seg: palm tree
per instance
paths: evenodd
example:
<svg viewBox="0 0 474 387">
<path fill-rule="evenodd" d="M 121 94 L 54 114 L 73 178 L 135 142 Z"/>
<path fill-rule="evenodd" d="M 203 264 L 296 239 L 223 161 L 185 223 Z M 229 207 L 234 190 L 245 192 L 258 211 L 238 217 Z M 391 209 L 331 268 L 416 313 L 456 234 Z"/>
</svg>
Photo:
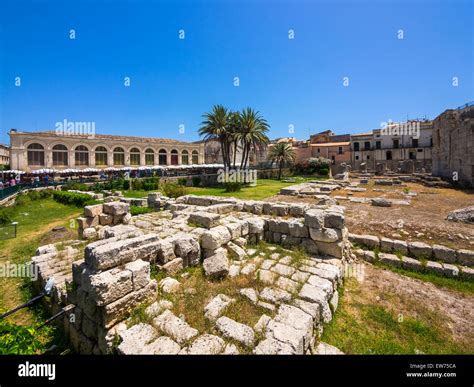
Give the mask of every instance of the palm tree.
<svg viewBox="0 0 474 387">
<path fill-rule="evenodd" d="M 258 112 L 248 106 L 246 109 L 243 109 L 239 116 L 239 133 L 238 137 L 243 149 L 242 160 L 241 167 L 245 169 L 247 166 L 249 159 L 250 152 L 266 146 L 269 142 L 266 132 L 269 130 L 269 126 L 266 120 Z"/>
<path fill-rule="evenodd" d="M 230 167 L 230 146 L 229 121 L 230 114 L 229 110 L 222 105 L 214 105 L 212 111 L 213 112 L 203 114 L 203 119 L 202 126 L 199 130 L 199 135 L 204 137 L 205 142 L 214 140 L 219 142 L 223 159 L 224 167 Z"/>
<path fill-rule="evenodd" d="M 277 164 L 279 169 L 278 176 L 278 180 L 282 179 L 281 178 L 281 174 L 283 166 L 285 162 L 294 162 L 296 158 L 296 155 L 291 144 L 287 143 L 278 143 L 271 147 L 269 152 L 268 159 L 273 162 Z"/>
</svg>

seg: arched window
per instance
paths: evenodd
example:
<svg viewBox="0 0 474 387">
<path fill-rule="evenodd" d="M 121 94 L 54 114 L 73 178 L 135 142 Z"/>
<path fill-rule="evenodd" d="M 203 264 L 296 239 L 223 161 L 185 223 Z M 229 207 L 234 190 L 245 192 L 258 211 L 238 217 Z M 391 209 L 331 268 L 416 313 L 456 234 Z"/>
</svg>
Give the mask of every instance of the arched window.
<svg viewBox="0 0 474 387">
<path fill-rule="evenodd" d="M 140 150 L 137 148 L 132 148 L 130 151 L 130 164 L 136 166 L 136 165 L 140 165 Z"/>
<path fill-rule="evenodd" d="M 145 154 L 145 164 L 148 165 L 154 165 L 154 151 L 151 149 L 146 149 Z"/>
<path fill-rule="evenodd" d="M 102 146 L 98 146 L 95 150 L 95 162 L 96 166 L 104 166 L 108 165 L 108 157 L 107 150 L 106 148 Z"/>
<path fill-rule="evenodd" d="M 159 165 L 167 165 L 167 153 L 165 149 L 160 149 L 159 152 Z"/>
<path fill-rule="evenodd" d="M 182 164 L 187 165 L 189 164 L 189 154 L 187 150 L 183 150 L 182 153 Z"/>
<path fill-rule="evenodd" d="M 171 152 L 171 165 L 178 165 L 179 162 L 178 151 L 174 149 Z"/>
<path fill-rule="evenodd" d="M 28 160 L 28 165 L 35 166 L 44 166 L 44 159 L 45 161 L 44 152 L 44 147 L 39 144 L 35 143 L 28 146 L 27 156 Z"/>
<path fill-rule="evenodd" d="M 123 148 L 119 147 L 118 147 L 113 150 L 113 159 L 114 165 L 124 165 L 125 163 L 125 153 Z"/>
<path fill-rule="evenodd" d="M 89 151 L 87 147 L 80 145 L 75 148 L 75 165 L 78 166 L 88 166 L 89 164 Z"/>
<path fill-rule="evenodd" d="M 197 150 L 193 150 L 195 151 L 192 151 L 192 164 L 199 164 L 199 155 Z"/>
<path fill-rule="evenodd" d="M 67 166 L 68 164 L 68 151 L 66 146 L 61 144 L 57 144 L 59 145 L 56 145 L 52 148 L 53 166 Z"/>
</svg>

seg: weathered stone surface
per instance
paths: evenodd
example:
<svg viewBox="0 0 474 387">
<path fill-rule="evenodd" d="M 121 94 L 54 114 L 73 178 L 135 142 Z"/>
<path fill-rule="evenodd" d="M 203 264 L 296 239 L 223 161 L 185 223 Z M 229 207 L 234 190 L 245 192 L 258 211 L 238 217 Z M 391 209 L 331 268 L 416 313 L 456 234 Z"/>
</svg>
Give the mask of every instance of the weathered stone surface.
<svg viewBox="0 0 474 387">
<path fill-rule="evenodd" d="M 394 241 L 391 239 L 383 237 L 381 237 L 380 240 L 380 248 L 382 252 L 391 253 L 393 249 L 394 245 Z"/>
<path fill-rule="evenodd" d="M 180 282 L 175 279 L 171 277 L 169 277 L 162 279 L 159 283 L 159 288 L 165 293 L 172 294 L 178 292 L 180 289 Z"/>
<path fill-rule="evenodd" d="M 219 318 L 216 322 L 216 327 L 223 336 L 227 338 L 235 340 L 239 342 L 248 347 L 253 347 L 255 339 L 255 335 L 253 330 L 248 326 L 237 322 L 227 317 L 224 316 Z"/>
<path fill-rule="evenodd" d="M 333 293 L 333 283 L 327 279 L 320 277 L 316 275 L 312 275 L 308 278 L 307 282 L 311 285 L 321 288 L 323 291 L 327 293 L 328 297 Z"/>
<path fill-rule="evenodd" d="M 101 204 L 96 204 L 98 205 L 93 205 L 85 206 L 84 209 L 84 216 L 87 217 L 93 217 L 101 215 L 103 212 L 103 205 Z"/>
<path fill-rule="evenodd" d="M 456 266 L 451 264 L 445 263 L 443 265 L 443 272 L 446 276 L 450 277 L 454 277 L 454 278 L 459 276 L 459 268 Z"/>
<path fill-rule="evenodd" d="M 366 260 L 368 262 L 373 263 L 377 261 L 377 258 L 374 252 L 369 250 L 365 250 L 363 256 L 364 260 Z"/>
<path fill-rule="evenodd" d="M 195 329 L 189 326 L 186 322 L 181 319 L 176 317 L 171 311 L 167 310 L 153 320 L 153 324 L 158 328 L 165 334 L 169 336 L 175 340 L 178 344 L 183 344 L 199 334 L 199 332 Z"/>
<path fill-rule="evenodd" d="M 183 270 L 184 267 L 182 258 L 176 258 L 168 262 L 161 267 L 161 269 L 170 275 L 174 275 L 180 271 Z"/>
<path fill-rule="evenodd" d="M 371 248 L 379 247 L 380 241 L 378 237 L 370 235 L 363 235 L 349 234 L 349 240 L 354 243 Z"/>
<path fill-rule="evenodd" d="M 342 238 L 341 232 L 339 230 L 335 229 L 327 228 L 323 228 L 319 229 L 309 228 L 310 237 L 314 240 L 320 242 L 324 242 L 328 243 L 335 242 Z"/>
<path fill-rule="evenodd" d="M 267 338 L 261 341 L 260 341 L 258 345 L 254 349 L 253 353 L 257 355 L 288 355 L 296 353 L 291 346 L 287 343 L 283 343 L 273 338 Z"/>
<path fill-rule="evenodd" d="M 449 212 L 447 216 L 447 220 L 458 222 L 462 222 L 467 223 L 474 224 L 474 206 L 470 206 L 465 208 L 459 209 Z"/>
<path fill-rule="evenodd" d="M 158 262 L 162 264 L 166 264 L 166 263 L 175 259 L 176 257 L 175 252 L 174 254 L 175 249 L 175 245 L 172 240 L 173 239 L 163 239 L 165 240 L 160 240 L 156 242 L 156 251 L 157 249 L 156 257 Z"/>
<path fill-rule="evenodd" d="M 121 202 L 115 201 L 117 202 L 113 202 L 105 203 L 103 205 L 103 212 L 107 214 L 113 215 L 115 216 L 124 215 L 129 212 L 129 205 L 130 204 Z"/>
<path fill-rule="evenodd" d="M 249 234 L 262 234 L 264 230 L 265 222 L 263 219 L 259 218 L 249 218 L 248 220 L 249 230 Z"/>
<path fill-rule="evenodd" d="M 221 316 L 225 310 L 231 303 L 235 302 L 235 300 L 223 294 L 219 294 L 210 301 L 204 308 L 205 316 L 208 320 L 213 321 L 217 320 L 217 318 Z"/>
<path fill-rule="evenodd" d="M 319 288 L 309 284 L 305 284 L 300 291 L 299 297 L 304 300 L 313 303 L 318 303 L 321 308 L 321 313 L 323 321 L 327 323 L 332 319 L 332 314 L 330 310 L 329 305 L 327 301 L 327 294 L 323 290 Z"/>
<path fill-rule="evenodd" d="M 443 267 L 440 263 L 432 261 L 427 261 L 426 263 L 425 270 L 429 272 L 435 272 L 441 274 L 443 274 Z"/>
<path fill-rule="evenodd" d="M 173 304 L 170 301 L 166 300 L 161 300 L 155 302 L 147 307 L 145 310 L 146 315 L 151 318 L 157 317 L 160 314 L 166 309 L 170 310 L 173 308 Z"/>
<path fill-rule="evenodd" d="M 267 329 L 268 323 L 272 320 L 270 316 L 263 314 L 255 325 L 254 327 L 254 331 L 258 333 L 265 333 Z"/>
<path fill-rule="evenodd" d="M 130 271 L 132 275 L 133 287 L 135 291 L 147 285 L 150 280 L 150 263 L 139 259 L 138 260 L 125 264 L 125 269 Z"/>
<path fill-rule="evenodd" d="M 108 214 L 100 214 L 99 217 L 99 224 L 104 226 L 107 225 L 111 225 L 113 222 L 113 216 Z"/>
<path fill-rule="evenodd" d="M 252 288 L 242 288 L 244 289 L 240 289 L 239 293 L 243 296 L 247 298 L 251 302 L 254 304 L 256 304 L 258 300 L 258 294 L 256 290 Z"/>
<path fill-rule="evenodd" d="M 100 308 L 99 310 L 101 321 L 106 329 L 111 327 L 117 322 L 122 320 L 133 308 L 141 303 L 144 303 L 152 299 L 156 298 L 157 284 L 155 280 L 151 280 L 145 287 L 130 293 L 123 297 L 115 301 Z M 86 308 L 84 311 L 90 315 L 92 311 L 88 313 Z"/>
<path fill-rule="evenodd" d="M 305 225 L 311 228 L 315 229 L 319 229 L 324 227 L 325 218 L 325 214 L 324 210 L 316 209 L 309 209 L 311 210 L 307 210 L 304 216 L 305 221 Z"/>
<path fill-rule="evenodd" d="M 301 332 L 303 336 L 304 340 L 304 349 L 307 349 L 309 347 L 313 333 L 313 320 L 312 316 L 308 314 L 299 308 L 289 305 L 283 305 L 279 307 L 278 312 L 274 320 L 274 321 L 290 326 L 295 329 Z"/>
<path fill-rule="evenodd" d="M 219 337 L 214 335 L 208 334 L 203 334 L 195 339 L 188 349 L 187 354 L 198 355 L 212 355 L 219 354 L 223 352 L 225 346 L 225 342 Z"/>
<path fill-rule="evenodd" d="M 229 260 L 225 251 L 219 250 L 213 255 L 203 260 L 203 266 L 205 275 L 211 278 L 216 279 L 222 278 L 228 275 L 229 269 Z"/>
<path fill-rule="evenodd" d="M 470 250 L 462 249 L 458 250 L 457 251 L 457 258 L 458 262 L 464 265 L 469 266 L 474 266 L 474 251 Z"/>
<path fill-rule="evenodd" d="M 85 261 L 93 270 L 104 270 L 121 265 L 142 257 L 142 251 L 137 248 L 157 241 L 159 237 L 155 234 L 147 234 L 138 237 L 115 241 L 108 243 L 96 245 L 88 245 L 85 250 Z"/>
<path fill-rule="evenodd" d="M 290 293 L 296 292 L 299 287 L 299 283 L 288 278 L 282 276 L 280 277 L 279 277 L 275 284 L 277 287 Z"/>
<path fill-rule="evenodd" d="M 421 242 L 408 242 L 408 248 L 410 255 L 414 256 L 416 258 L 425 258 L 429 259 L 430 258 L 432 254 L 432 250 L 431 246 L 425 243 Z"/>
<path fill-rule="evenodd" d="M 266 287 L 261 291 L 259 296 L 262 300 L 275 304 L 280 304 L 285 302 L 289 302 L 291 299 L 291 294 L 281 289 Z"/>
<path fill-rule="evenodd" d="M 400 252 L 400 253 L 405 255 L 408 254 L 408 246 L 407 242 L 400 240 L 394 240 L 393 243 L 393 251 L 396 252 Z"/>
<path fill-rule="evenodd" d="M 81 284 L 83 289 L 88 292 L 92 300 L 99 306 L 113 302 L 133 291 L 132 272 L 129 270 L 121 270 L 117 268 L 94 275 L 83 275 Z"/>
<path fill-rule="evenodd" d="M 303 220 L 299 219 L 295 219 L 288 222 L 289 234 L 294 237 L 297 237 L 306 238 L 309 236 L 308 227 L 306 227 Z"/>
<path fill-rule="evenodd" d="M 371 204 L 372 206 L 385 207 L 391 207 L 392 205 L 391 201 L 388 200 L 383 198 L 375 198 L 371 199 Z"/>
<path fill-rule="evenodd" d="M 343 355 L 344 353 L 338 349 L 338 348 L 323 342 L 321 342 L 316 346 L 314 354 L 321 355 Z"/>
<path fill-rule="evenodd" d="M 456 260 L 456 251 L 447 247 L 440 245 L 434 245 L 432 246 L 433 254 L 435 259 L 440 260 L 447 263 L 454 263 Z"/>
<path fill-rule="evenodd" d="M 180 352 L 181 348 L 177 343 L 170 338 L 165 336 L 162 336 L 157 339 L 144 347 L 144 353 L 148 354 L 159 355 L 175 355 Z"/>
<path fill-rule="evenodd" d="M 243 259 L 247 256 L 247 254 L 243 248 L 232 242 L 227 243 L 227 248 L 229 255 L 232 259 L 239 260 L 239 261 Z"/>
<path fill-rule="evenodd" d="M 279 263 L 278 263 L 270 269 L 271 271 L 276 273 L 280 275 L 289 277 L 295 273 L 293 272 L 297 271 L 292 267 L 287 265 L 283 265 Z"/>
<path fill-rule="evenodd" d="M 272 338 L 284 344 L 287 344 L 291 349 L 291 353 L 296 354 L 304 354 L 305 344 L 305 332 L 301 330 L 296 329 L 289 325 L 271 320 L 267 326 L 267 337 Z"/>
<path fill-rule="evenodd" d="M 256 269 L 256 265 L 252 263 L 250 263 L 246 265 L 241 269 L 240 274 L 245 275 L 249 275 L 254 273 Z"/>
<path fill-rule="evenodd" d="M 277 274 L 268 270 L 259 270 L 257 273 L 257 279 L 263 283 L 268 285 L 273 284 L 277 276 Z"/>
<path fill-rule="evenodd" d="M 137 354 L 142 354 L 144 350 L 144 345 L 152 341 L 157 334 L 156 330 L 150 325 L 141 323 L 131 327 L 125 331 L 120 334 L 122 341 L 117 348 L 117 352 L 120 354 L 130 355 Z"/>
<path fill-rule="evenodd" d="M 321 317 L 321 308 L 319 304 L 317 303 L 313 303 L 299 299 L 295 299 L 293 303 L 294 305 L 312 317 L 314 322 L 314 325 L 318 325 L 320 321 Z"/>
<path fill-rule="evenodd" d="M 219 214 L 200 211 L 200 212 L 191 213 L 189 216 L 189 220 L 187 221 L 191 224 L 194 224 L 200 227 L 203 227 L 209 229 L 215 227 L 219 225 L 220 218 Z"/>
<path fill-rule="evenodd" d="M 240 353 L 236 345 L 232 344 L 227 344 L 224 350 L 223 355 L 239 355 Z"/>
<path fill-rule="evenodd" d="M 226 226 L 218 226 L 206 231 L 202 235 L 201 240 L 201 244 L 204 249 L 214 250 L 229 242 L 231 239 L 231 235 Z"/>
<path fill-rule="evenodd" d="M 325 214 L 324 223 L 324 227 L 328 228 L 343 229 L 345 225 L 345 221 L 343 213 L 337 212 L 330 212 Z"/>
<path fill-rule="evenodd" d="M 460 271 L 462 272 L 460 274 L 462 278 L 472 280 L 470 281 L 474 280 L 474 269 L 473 269 L 469 267 L 464 267 L 462 266 Z"/>
<path fill-rule="evenodd" d="M 402 262 L 399 258 L 399 257 L 393 254 L 381 253 L 379 253 L 379 258 L 380 262 L 391 266 L 401 267 L 402 266 Z"/>
<path fill-rule="evenodd" d="M 403 256 L 402 259 L 402 267 L 409 270 L 420 271 L 424 270 L 423 269 L 423 266 L 421 262 L 415 259 L 409 257 Z"/>
<path fill-rule="evenodd" d="M 174 254 L 179 257 L 183 258 L 183 267 L 194 266 L 198 265 L 200 260 L 201 250 L 200 245 L 198 241 L 195 237 L 182 233 L 172 238 L 172 242 L 174 246 Z"/>
<path fill-rule="evenodd" d="M 87 228 L 83 230 L 82 234 L 82 238 L 88 240 L 90 240 L 96 238 L 98 234 L 97 233 L 96 229 L 92 228 Z"/>
</svg>

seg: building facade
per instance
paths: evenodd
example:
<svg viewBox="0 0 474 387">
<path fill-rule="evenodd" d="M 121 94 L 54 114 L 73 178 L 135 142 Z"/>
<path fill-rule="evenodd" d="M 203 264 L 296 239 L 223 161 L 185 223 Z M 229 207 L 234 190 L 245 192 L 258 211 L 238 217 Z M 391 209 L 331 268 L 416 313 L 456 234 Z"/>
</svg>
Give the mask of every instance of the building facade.
<svg viewBox="0 0 474 387">
<path fill-rule="evenodd" d="M 79 169 L 92 168 L 153 166 L 204 164 L 204 145 L 200 143 L 191 143 L 167 139 L 124 136 L 101 135 L 97 134 L 91 136 L 81 135 L 58 135 L 55 131 L 37 132 L 21 132 L 14 129 L 9 132 L 11 145 L 10 152 L 10 168 L 27 171 L 45 168 L 64 169 L 70 168 Z"/>
<path fill-rule="evenodd" d="M 1 144 L 0 145 L 0 165 L 4 166 L 9 165 L 10 161 L 10 149 L 8 146 Z"/>
<path fill-rule="evenodd" d="M 382 172 L 386 170 L 396 171 L 400 168 L 407 173 L 424 170 L 430 172 L 432 167 L 433 125 L 432 121 L 421 121 L 415 120 L 400 124 L 395 122 L 388 130 L 380 129 L 376 129 L 371 132 L 351 135 L 351 164 L 354 169 L 360 169 L 363 162 L 363 169 Z"/>
<path fill-rule="evenodd" d="M 463 186 L 474 187 L 474 107 L 471 103 L 457 109 L 453 109 L 447 110 L 434 119 L 433 138 L 433 175 L 442 177 L 452 182 L 457 182 Z"/>
</svg>

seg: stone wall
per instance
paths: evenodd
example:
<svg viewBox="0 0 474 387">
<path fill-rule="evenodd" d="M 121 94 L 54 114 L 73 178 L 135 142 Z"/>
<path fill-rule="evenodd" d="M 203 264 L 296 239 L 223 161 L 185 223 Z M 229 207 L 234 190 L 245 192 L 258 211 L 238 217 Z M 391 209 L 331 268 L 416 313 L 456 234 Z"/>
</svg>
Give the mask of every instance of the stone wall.
<svg viewBox="0 0 474 387">
<path fill-rule="evenodd" d="M 244 201 L 231 198 L 186 196 L 173 200 L 152 192 L 148 198 L 148 205 L 153 208 L 167 208 L 172 215 L 175 228 L 182 221 L 182 229 L 189 232 L 164 231 L 159 234 L 152 231 L 151 223 L 136 220 L 134 224 L 103 227 L 107 231 L 96 236 L 103 238 L 86 246 L 83 260 L 73 262 L 70 286 L 66 286 L 67 294 L 58 303 L 62 305 L 74 304 L 76 308 L 64 318 L 64 328 L 75 350 L 80 353 L 107 353 L 111 351 L 117 336 L 127 328 L 123 322 L 133 309 L 156 298 L 157 283 L 149 277 L 152 265 L 167 273 L 175 273 L 186 267 L 202 265 L 204 274 L 211 280 L 219 280 L 232 274 L 232 260 L 241 260 L 246 254 L 242 246 L 263 240 L 288 246 L 300 246 L 320 259 L 343 260 L 349 253 L 348 233 L 345 227 L 343 208 L 338 206 L 313 206 L 302 204 L 270 203 L 257 201 Z M 122 217 L 128 214 L 128 203 L 112 202 L 85 208 L 86 222 L 100 222 L 100 216 L 107 215 Z M 286 317 L 288 312 L 301 313 L 288 307 L 280 312 Z M 259 351 L 265 352 L 265 345 L 275 344 L 270 339 Z M 313 290 L 315 297 L 320 295 L 317 290 Z"/>
<path fill-rule="evenodd" d="M 453 110 L 447 110 L 440 115 L 433 121 L 434 125 L 433 136 L 433 174 L 444 178 L 453 183 L 453 173 L 458 173 L 458 181 L 461 186 L 474 187 L 474 106 L 470 106 L 463 109 Z"/>
</svg>

